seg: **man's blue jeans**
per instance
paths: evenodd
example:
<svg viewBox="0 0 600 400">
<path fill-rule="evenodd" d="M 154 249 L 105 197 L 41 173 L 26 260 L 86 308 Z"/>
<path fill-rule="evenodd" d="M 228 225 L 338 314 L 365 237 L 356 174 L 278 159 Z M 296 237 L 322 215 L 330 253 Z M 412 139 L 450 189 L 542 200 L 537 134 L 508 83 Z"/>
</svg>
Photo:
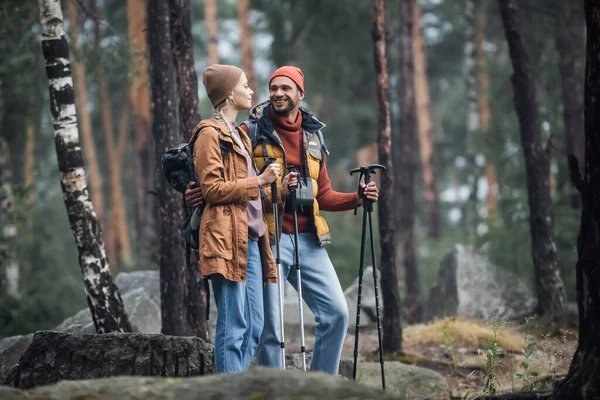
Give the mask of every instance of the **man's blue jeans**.
<svg viewBox="0 0 600 400">
<path fill-rule="evenodd" d="M 317 323 L 311 370 L 317 370 L 337 375 L 344 340 L 348 326 L 348 307 L 340 283 L 325 249 L 321 247 L 315 233 L 299 233 L 299 242 L 302 291 L 304 300 L 314 315 Z M 264 294 L 265 317 L 264 322 L 264 327 L 256 357 L 259 365 L 282 368 L 281 361 L 279 301 L 277 284 L 265 285 Z M 293 235 L 283 233 L 280 243 L 282 279 L 287 279 L 293 287 L 297 289 L 297 275 L 293 265 L 294 251 L 294 244 Z M 273 245 L 274 255 L 276 250 Z"/>
<path fill-rule="evenodd" d="M 263 285 L 261 261 L 258 242 L 248 240 L 248 261 L 246 282 L 236 282 L 225 279 L 221 274 L 211 276 L 213 289 L 218 311 L 217 322 L 214 342 L 215 362 L 216 373 L 226 372 L 230 373 L 242 371 L 248 368 L 256 351 L 263 328 Z"/>
</svg>

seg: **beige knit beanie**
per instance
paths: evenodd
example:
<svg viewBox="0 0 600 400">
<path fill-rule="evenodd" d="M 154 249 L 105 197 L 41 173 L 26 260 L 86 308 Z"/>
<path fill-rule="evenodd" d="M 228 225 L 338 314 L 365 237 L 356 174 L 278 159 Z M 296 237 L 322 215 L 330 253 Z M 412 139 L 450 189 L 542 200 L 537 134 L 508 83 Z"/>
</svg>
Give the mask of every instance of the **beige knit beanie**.
<svg viewBox="0 0 600 400">
<path fill-rule="evenodd" d="M 202 81 L 213 107 L 216 107 L 226 100 L 239 81 L 242 74 L 242 70 L 236 66 L 230 65 L 213 64 L 205 68 L 203 74 Z"/>
</svg>

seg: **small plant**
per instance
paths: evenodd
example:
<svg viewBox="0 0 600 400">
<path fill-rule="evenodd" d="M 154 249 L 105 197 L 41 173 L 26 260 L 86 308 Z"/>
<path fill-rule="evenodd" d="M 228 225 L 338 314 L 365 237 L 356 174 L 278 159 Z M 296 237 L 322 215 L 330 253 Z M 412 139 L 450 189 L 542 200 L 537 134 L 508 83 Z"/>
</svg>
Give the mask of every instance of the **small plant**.
<svg viewBox="0 0 600 400">
<path fill-rule="evenodd" d="M 524 357 L 519 366 L 520 367 L 518 371 L 514 373 L 514 377 L 520 379 L 522 383 L 522 391 L 528 391 L 535 390 L 535 384 L 534 379 L 538 374 L 535 372 L 530 373 L 529 370 L 530 361 L 537 347 L 530 334 L 531 325 L 535 318 L 533 317 L 529 317 L 525 319 L 524 336 L 526 345 L 522 352 Z"/>
<path fill-rule="evenodd" d="M 492 325 L 492 335 L 486 340 L 485 353 L 486 361 L 484 367 L 484 385 L 483 394 L 491 395 L 496 394 L 499 385 L 498 378 L 496 371 L 498 367 L 498 359 L 501 354 L 501 350 L 498 344 L 498 334 L 502 327 L 502 324 L 496 321 Z"/>
<path fill-rule="evenodd" d="M 457 367 L 458 359 L 454 351 L 453 344 L 454 346 L 454 338 L 451 329 L 447 323 L 443 331 L 443 340 L 448 356 L 450 360 L 450 375 L 455 378 L 456 376 L 456 371 Z"/>
</svg>

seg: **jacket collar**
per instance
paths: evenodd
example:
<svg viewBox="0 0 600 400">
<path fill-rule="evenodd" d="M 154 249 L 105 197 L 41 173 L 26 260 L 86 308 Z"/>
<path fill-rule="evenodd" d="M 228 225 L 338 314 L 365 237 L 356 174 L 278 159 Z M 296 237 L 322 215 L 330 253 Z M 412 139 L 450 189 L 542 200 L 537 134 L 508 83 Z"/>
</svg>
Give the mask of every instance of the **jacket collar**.
<svg viewBox="0 0 600 400">
<path fill-rule="evenodd" d="M 250 118 L 255 120 L 260 128 L 264 129 L 268 132 L 273 132 L 274 127 L 270 117 L 270 99 L 257 105 L 250 110 Z M 317 119 L 307 108 L 300 106 L 299 108 L 302 118 L 302 128 L 306 131 L 312 134 L 324 128 L 326 125 Z"/>
</svg>

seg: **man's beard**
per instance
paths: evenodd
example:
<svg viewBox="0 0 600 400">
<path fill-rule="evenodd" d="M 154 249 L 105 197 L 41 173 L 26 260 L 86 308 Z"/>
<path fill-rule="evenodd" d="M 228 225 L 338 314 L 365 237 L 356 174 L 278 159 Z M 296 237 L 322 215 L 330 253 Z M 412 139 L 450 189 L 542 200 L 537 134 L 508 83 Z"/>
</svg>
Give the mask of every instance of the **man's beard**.
<svg viewBox="0 0 600 400">
<path fill-rule="evenodd" d="M 271 98 L 271 103 L 273 106 L 273 110 L 279 115 L 285 117 L 287 117 L 296 106 L 296 104 L 289 98 L 287 98 L 287 106 L 284 108 L 279 108 L 279 110 L 275 104 L 275 100 Z"/>
</svg>

